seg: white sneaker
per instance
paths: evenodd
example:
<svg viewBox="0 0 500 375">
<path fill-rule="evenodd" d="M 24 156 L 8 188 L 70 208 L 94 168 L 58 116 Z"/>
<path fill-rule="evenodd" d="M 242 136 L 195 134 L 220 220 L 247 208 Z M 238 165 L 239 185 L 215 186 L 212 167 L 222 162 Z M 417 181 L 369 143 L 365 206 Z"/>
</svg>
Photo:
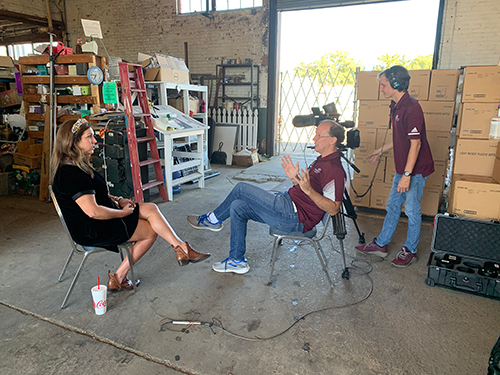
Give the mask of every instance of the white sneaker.
<svg viewBox="0 0 500 375">
<path fill-rule="evenodd" d="M 250 268 L 245 257 L 242 261 L 237 261 L 228 257 L 223 262 L 217 262 L 212 265 L 212 269 L 217 272 L 221 272 L 223 273 L 227 272 L 231 272 L 239 274 L 244 274 L 248 272 Z"/>
</svg>

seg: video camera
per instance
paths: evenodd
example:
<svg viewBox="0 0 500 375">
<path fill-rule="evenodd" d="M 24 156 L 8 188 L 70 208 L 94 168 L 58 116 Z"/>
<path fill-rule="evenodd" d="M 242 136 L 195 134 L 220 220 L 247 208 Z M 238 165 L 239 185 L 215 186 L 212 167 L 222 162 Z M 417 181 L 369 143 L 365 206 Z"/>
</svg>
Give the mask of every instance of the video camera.
<svg viewBox="0 0 500 375">
<path fill-rule="evenodd" d="M 355 125 L 355 121 L 347 121 L 341 122 L 337 120 L 341 115 L 337 112 L 335 104 L 333 102 L 325 105 L 323 107 L 324 112 L 321 111 L 319 107 L 315 107 L 311 108 L 313 114 L 303 115 L 297 115 L 291 120 L 294 127 L 318 126 L 320 122 L 326 119 L 329 119 L 334 121 L 345 128 L 349 128 L 346 134 L 346 144 L 339 148 L 341 151 L 349 148 L 354 149 L 360 146 L 360 135 L 358 129 L 353 129 Z"/>
</svg>

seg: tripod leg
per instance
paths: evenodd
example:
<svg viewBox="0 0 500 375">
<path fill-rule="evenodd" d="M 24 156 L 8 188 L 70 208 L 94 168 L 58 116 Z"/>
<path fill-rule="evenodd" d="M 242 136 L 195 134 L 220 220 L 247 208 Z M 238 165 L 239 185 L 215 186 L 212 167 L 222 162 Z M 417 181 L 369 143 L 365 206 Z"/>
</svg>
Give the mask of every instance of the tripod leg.
<svg viewBox="0 0 500 375">
<path fill-rule="evenodd" d="M 362 233 L 359 228 L 356 221 L 357 215 L 354 209 L 354 207 L 347 191 L 347 189 L 345 189 L 344 193 L 344 197 L 343 204 L 346 211 L 346 216 L 347 216 L 352 219 L 356 229 L 359 237 L 358 242 L 360 244 L 364 244 L 365 242 L 365 234 L 364 232 Z"/>
</svg>

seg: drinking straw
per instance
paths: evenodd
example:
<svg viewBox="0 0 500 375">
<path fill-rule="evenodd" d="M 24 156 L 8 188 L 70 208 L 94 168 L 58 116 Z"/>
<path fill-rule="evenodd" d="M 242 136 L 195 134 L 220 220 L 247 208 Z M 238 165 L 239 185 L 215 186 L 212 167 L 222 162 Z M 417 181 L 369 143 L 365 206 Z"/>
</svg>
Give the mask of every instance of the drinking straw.
<svg viewBox="0 0 500 375">
<path fill-rule="evenodd" d="M 98 275 L 97 279 L 98 291 L 100 288 L 99 277 Z"/>
</svg>

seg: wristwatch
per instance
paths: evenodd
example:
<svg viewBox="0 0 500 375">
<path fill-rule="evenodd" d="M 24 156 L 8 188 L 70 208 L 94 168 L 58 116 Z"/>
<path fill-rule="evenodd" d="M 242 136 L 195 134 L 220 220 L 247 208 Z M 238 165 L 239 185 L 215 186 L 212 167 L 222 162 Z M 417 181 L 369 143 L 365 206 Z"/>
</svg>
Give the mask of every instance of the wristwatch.
<svg viewBox="0 0 500 375">
<path fill-rule="evenodd" d="M 403 175 L 407 177 L 411 177 L 412 175 L 412 173 L 408 171 L 404 171 Z"/>
</svg>

